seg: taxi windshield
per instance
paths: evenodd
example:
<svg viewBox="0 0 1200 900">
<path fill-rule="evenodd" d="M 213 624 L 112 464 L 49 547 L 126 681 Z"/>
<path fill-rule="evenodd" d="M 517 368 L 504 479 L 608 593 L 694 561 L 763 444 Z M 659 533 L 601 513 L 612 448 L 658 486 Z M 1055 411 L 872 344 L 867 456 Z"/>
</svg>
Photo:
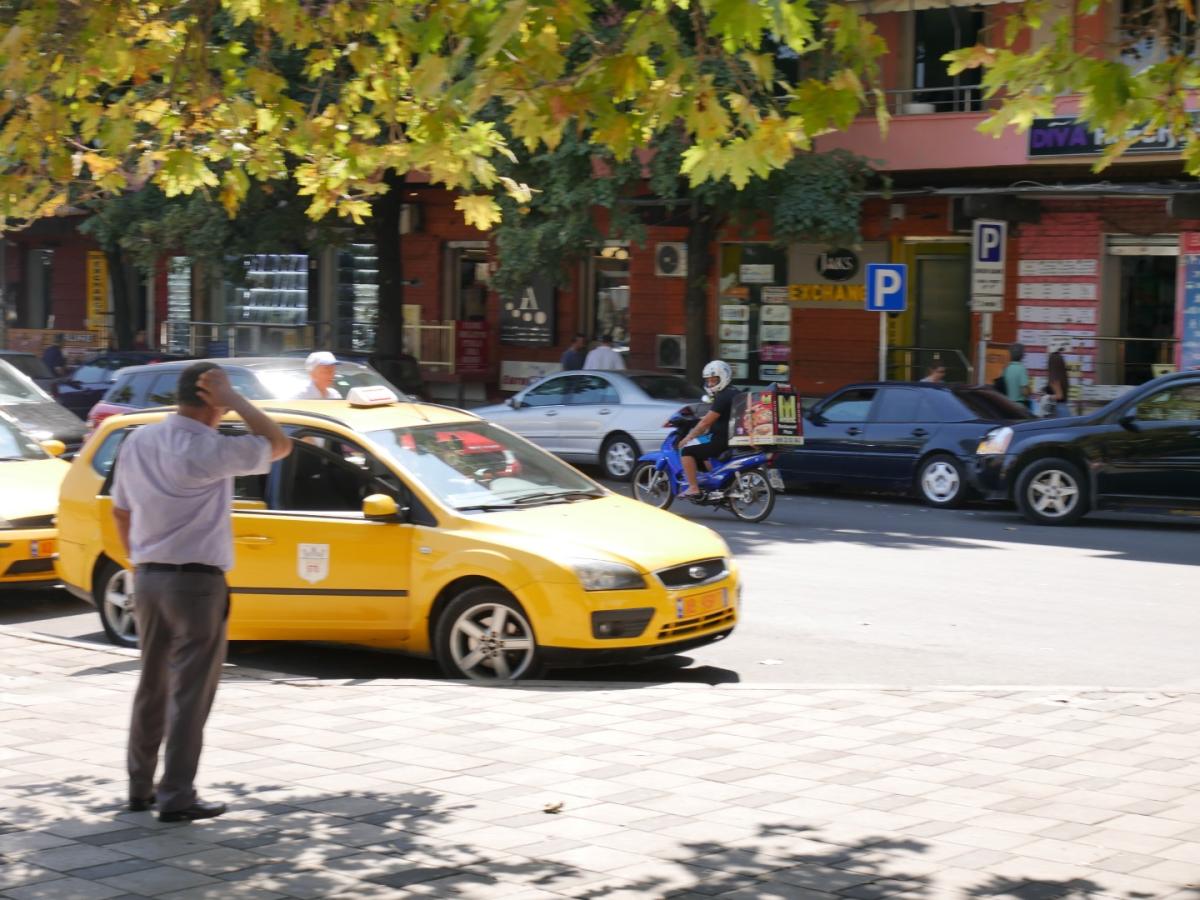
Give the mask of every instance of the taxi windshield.
<svg viewBox="0 0 1200 900">
<path fill-rule="evenodd" d="M 0 462 L 5 461 L 44 459 L 48 458 L 48 454 L 44 452 L 34 439 L 20 430 L 7 420 L 0 417 Z"/>
<path fill-rule="evenodd" d="M 30 381 L 16 370 L 0 366 L 0 404 L 35 403 L 50 399 Z"/>
<path fill-rule="evenodd" d="M 526 441 L 485 422 L 463 422 L 391 429 L 367 432 L 367 437 L 385 449 L 413 478 L 432 492 L 448 507 L 465 512 L 506 510 L 553 503 L 565 503 L 603 496 L 603 490 L 573 468 Z"/>
</svg>

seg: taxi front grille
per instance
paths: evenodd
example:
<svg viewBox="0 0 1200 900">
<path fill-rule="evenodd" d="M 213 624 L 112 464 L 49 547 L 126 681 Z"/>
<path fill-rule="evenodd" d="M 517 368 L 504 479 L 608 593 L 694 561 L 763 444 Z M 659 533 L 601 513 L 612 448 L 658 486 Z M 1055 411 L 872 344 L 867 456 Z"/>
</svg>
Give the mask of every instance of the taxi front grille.
<svg viewBox="0 0 1200 900">
<path fill-rule="evenodd" d="M 5 575 L 12 576 L 52 572 L 54 571 L 54 563 L 53 559 L 42 559 L 20 560 L 12 563 L 8 568 Z"/>
<path fill-rule="evenodd" d="M 732 625 L 736 617 L 735 609 L 729 608 L 704 615 L 670 622 L 662 626 L 658 634 L 658 640 L 668 640 L 713 629 L 725 625 Z"/>
<path fill-rule="evenodd" d="M 656 576 L 667 589 L 674 590 L 691 588 L 718 581 L 727 574 L 726 560 L 722 558 L 712 558 L 688 563 L 670 568 L 657 571 Z"/>
</svg>

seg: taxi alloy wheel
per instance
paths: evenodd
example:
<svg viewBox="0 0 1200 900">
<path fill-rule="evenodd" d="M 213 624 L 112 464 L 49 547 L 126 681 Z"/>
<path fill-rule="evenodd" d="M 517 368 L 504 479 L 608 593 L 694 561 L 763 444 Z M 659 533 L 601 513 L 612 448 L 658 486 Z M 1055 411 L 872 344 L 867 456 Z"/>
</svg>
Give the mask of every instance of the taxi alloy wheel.
<svg viewBox="0 0 1200 900">
<path fill-rule="evenodd" d="M 109 561 L 103 566 L 96 579 L 96 591 L 94 595 L 104 631 L 110 642 L 125 647 L 138 647 L 138 639 L 135 614 L 134 573 Z"/>
<path fill-rule="evenodd" d="M 646 462 L 638 465 L 633 474 L 631 481 L 631 493 L 633 498 L 660 509 L 668 509 L 674 498 L 671 488 L 669 471 L 658 468 L 654 462 Z"/>
<path fill-rule="evenodd" d="M 539 669 L 537 646 L 533 629 L 520 606 L 506 593 L 498 588 L 478 587 L 464 592 L 448 606 L 439 621 L 437 631 L 437 651 L 439 663 L 448 676 L 487 682 L 507 682 L 535 676 Z"/>
</svg>

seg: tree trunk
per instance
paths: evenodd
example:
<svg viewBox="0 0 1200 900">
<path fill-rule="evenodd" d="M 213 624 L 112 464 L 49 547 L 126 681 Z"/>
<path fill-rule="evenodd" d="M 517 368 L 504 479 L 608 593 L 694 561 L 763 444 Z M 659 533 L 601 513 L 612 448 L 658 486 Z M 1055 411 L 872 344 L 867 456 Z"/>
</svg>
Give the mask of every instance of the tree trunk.
<svg viewBox="0 0 1200 900">
<path fill-rule="evenodd" d="M 717 213 L 693 198 L 689 208 L 689 229 L 687 241 L 687 272 L 685 302 L 686 338 L 686 377 L 691 384 L 702 384 L 702 369 L 710 357 L 710 343 L 707 331 L 710 267 L 710 248 L 718 230 Z"/>
<path fill-rule="evenodd" d="M 132 317 L 136 303 L 137 285 L 135 279 L 131 284 L 124 254 L 119 250 L 105 252 L 108 267 L 110 287 L 112 296 L 112 327 L 109 337 L 110 346 L 115 349 L 128 349 L 132 347 L 134 331 Z"/>
<path fill-rule="evenodd" d="M 381 360 L 399 360 L 403 346 L 403 265 L 401 255 L 400 221 L 403 181 L 398 175 L 390 174 L 386 178 L 389 190 L 374 201 L 371 219 L 378 262 L 378 325 L 375 354 Z"/>
</svg>

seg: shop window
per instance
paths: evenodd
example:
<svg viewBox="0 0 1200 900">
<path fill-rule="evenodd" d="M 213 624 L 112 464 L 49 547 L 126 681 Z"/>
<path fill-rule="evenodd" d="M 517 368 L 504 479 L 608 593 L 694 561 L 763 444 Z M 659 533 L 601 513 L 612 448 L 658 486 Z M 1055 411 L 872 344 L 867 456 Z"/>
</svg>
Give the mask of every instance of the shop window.
<svg viewBox="0 0 1200 900">
<path fill-rule="evenodd" d="M 915 13 L 914 26 L 914 48 L 912 80 L 914 99 L 917 103 L 931 105 L 930 112 L 974 111 L 982 108 L 980 84 L 981 69 L 971 69 L 956 75 L 951 75 L 943 56 L 949 52 L 974 46 L 977 42 L 983 23 L 983 13 L 966 8 L 952 6 L 947 8 L 923 10 Z"/>
<path fill-rule="evenodd" d="M 338 347 L 363 352 L 374 351 L 378 317 L 378 286 L 379 264 L 375 243 L 360 242 L 349 244 L 337 252 L 336 318 Z"/>
<path fill-rule="evenodd" d="M 486 244 L 462 246 L 452 246 L 448 249 L 449 257 L 449 283 L 451 292 L 449 299 L 449 317 L 459 321 L 482 321 L 486 320 L 487 296 L 489 288 L 488 251 Z"/>
<path fill-rule="evenodd" d="M 1121 0 L 1117 39 L 1121 60 L 1138 71 L 1165 61 L 1170 56 L 1195 54 L 1200 51 L 1200 32 L 1195 21 L 1180 7 L 1163 5 L 1159 0 Z"/>
<path fill-rule="evenodd" d="M 592 279 L 591 290 L 594 306 L 592 337 L 597 338 L 606 334 L 611 335 L 614 344 L 628 347 L 630 334 L 630 264 L 628 247 L 618 245 L 607 245 L 596 249 L 592 259 Z"/>
<path fill-rule="evenodd" d="M 1120 371 L 1101 374 L 1113 376 L 1113 383 L 1136 385 L 1154 378 L 1154 365 L 1173 362 L 1175 342 L 1177 256 L 1120 256 L 1120 358 L 1116 361 Z"/>
<path fill-rule="evenodd" d="M 788 266 L 786 249 L 764 243 L 724 244 L 721 248 L 721 274 L 718 306 L 717 357 L 729 363 L 736 383 L 788 382 L 790 378 L 792 308 L 787 301 Z"/>
<path fill-rule="evenodd" d="M 18 317 L 18 326 L 26 328 L 47 328 L 47 318 L 52 309 L 51 288 L 54 253 L 54 249 L 35 249 L 28 252 L 27 263 L 25 301 Z"/>
</svg>

